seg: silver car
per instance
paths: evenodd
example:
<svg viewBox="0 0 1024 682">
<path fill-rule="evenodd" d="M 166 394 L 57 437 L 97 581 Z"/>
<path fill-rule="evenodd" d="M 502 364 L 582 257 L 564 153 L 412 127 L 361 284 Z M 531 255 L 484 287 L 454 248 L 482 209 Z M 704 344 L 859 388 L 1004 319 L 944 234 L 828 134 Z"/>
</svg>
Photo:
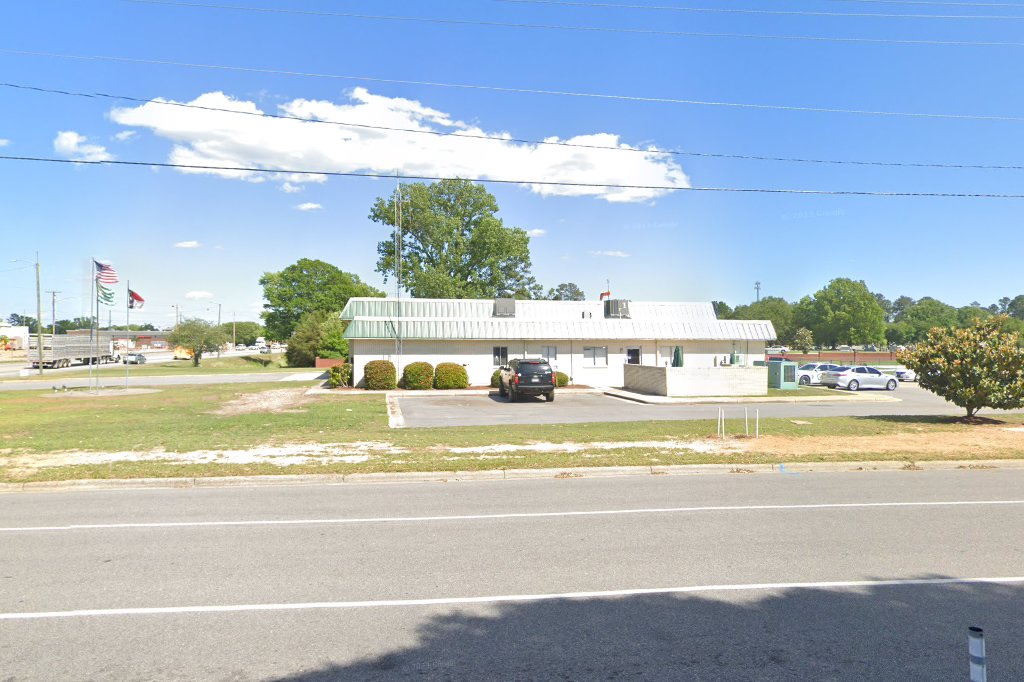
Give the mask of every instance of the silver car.
<svg viewBox="0 0 1024 682">
<path fill-rule="evenodd" d="M 893 376 L 885 374 L 876 368 L 865 366 L 856 366 L 852 367 L 839 367 L 833 370 L 822 372 L 820 379 L 822 385 L 833 388 L 845 388 L 851 391 L 870 388 L 886 389 L 891 391 L 896 389 L 898 382 Z"/>
</svg>

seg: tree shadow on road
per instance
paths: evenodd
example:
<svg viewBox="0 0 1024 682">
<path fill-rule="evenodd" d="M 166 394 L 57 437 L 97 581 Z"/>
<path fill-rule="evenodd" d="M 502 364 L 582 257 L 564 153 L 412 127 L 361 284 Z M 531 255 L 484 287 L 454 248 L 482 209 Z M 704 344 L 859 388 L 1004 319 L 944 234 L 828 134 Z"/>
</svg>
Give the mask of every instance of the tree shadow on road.
<svg viewBox="0 0 1024 682">
<path fill-rule="evenodd" d="M 926 584 L 834 589 L 801 588 L 778 592 L 756 590 L 558 600 L 446 607 L 401 607 L 374 622 L 389 623 L 388 631 L 363 635 L 380 643 L 374 650 L 383 650 L 405 617 L 415 632 L 416 645 L 396 648 L 382 655 L 355 660 L 349 647 L 360 649 L 352 642 L 339 641 L 337 652 L 318 652 L 317 660 L 352 660 L 278 678 L 282 682 L 324 682 L 336 680 L 843 680 L 959 680 L 967 678 L 967 628 L 973 624 L 985 628 L 992 680 L 1024 679 L 1024 586 L 988 584 Z"/>
<path fill-rule="evenodd" d="M 1008 423 L 1002 419 L 980 415 L 969 418 L 963 415 L 952 416 L 948 415 L 863 415 L 853 417 L 854 419 L 906 424 L 949 425 L 1004 425 Z"/>
</svg>

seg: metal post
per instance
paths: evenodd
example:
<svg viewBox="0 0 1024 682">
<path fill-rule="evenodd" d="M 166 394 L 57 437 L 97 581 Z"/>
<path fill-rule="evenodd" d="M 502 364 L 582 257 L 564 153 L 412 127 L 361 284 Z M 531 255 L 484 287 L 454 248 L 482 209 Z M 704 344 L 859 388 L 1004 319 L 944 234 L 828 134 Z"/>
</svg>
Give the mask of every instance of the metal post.
<svg viewBox="0 0 1024 682">
<path fill-rule="evenodd" d="M 979 627 L 968 627 L 968 634 L 969 656 L 969 668 L 970 682 L 986 682 L 987 678 L 987 672 L 985 648 L 983 629 Z"/>
<path fill-rule="evenodd" d="M 41 302 L 41 282 L 39 257 L 37 250 L 35 263 L 36 279 L 37 307 L 37 323 L 38 367 L 38 373 L 43 376 L 43 354 L 42 331 Z"/>
<path fill-rule="evenodd" d="M 55 308 L 56 298 L 56 294 L 63 293 L 59 291 L 49 291 L 46 293 L 51 293 L 52 298 L 51 305 L 51 324 L 52 322 L 51 330 L 51 334 L 54 335 L 56 334 L 56 315 Z"/>
</svg>

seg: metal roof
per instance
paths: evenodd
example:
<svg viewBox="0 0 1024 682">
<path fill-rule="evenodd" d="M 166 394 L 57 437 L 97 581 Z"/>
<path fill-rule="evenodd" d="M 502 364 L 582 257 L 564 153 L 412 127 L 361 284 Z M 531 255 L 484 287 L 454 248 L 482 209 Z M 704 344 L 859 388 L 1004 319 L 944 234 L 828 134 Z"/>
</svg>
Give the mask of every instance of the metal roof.
<svg viewBox="0 0 1024 682">
<path fill-rule="evenodd" d="M 516 316 L 512 318 L 493 317 L 493 299 L 428 299 L 352 298 L 341 314 L 342 319 L 350 321 L 344 336 L 350 339 L 380 339 L 527 340 L 532 339 L 577 340 L 659 339 L 672 340 L 746 340 L 767 341 L 777 338 L 771 321 L 717 320 L 711 303 L 665 302 L 630 302 L 631 319 L 606 319 L 602 302 L 516 301 Z"/>
</svg>

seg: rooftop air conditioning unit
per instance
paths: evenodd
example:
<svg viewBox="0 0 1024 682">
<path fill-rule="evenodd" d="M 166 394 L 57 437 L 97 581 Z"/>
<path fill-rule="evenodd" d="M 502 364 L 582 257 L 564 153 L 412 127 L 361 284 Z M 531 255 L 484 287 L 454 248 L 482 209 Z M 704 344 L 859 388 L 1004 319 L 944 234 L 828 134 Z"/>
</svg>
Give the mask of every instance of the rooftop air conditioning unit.
<svg viewBox="0 0 1024 682">
<path fill-rule="evenodd" d="M 618 319 L 630 319 L 629 306 L 629 301 L 622 299 L 608 299 L 604 301 L 604 308 L 605 318 Z"/>
<path fill-rule="evenodd" d="M 515 298 L 496 298 L 494 301 L 493 316 L 501 318 L 514 318 L 516 310 L 515 302 Z"/>
</svg>

